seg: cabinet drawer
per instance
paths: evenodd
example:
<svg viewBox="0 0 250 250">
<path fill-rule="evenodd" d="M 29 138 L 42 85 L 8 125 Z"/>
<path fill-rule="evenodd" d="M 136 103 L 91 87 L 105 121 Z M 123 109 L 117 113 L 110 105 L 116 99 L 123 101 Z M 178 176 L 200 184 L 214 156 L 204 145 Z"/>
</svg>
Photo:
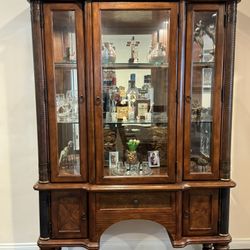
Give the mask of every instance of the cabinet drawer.
<svg viewBox="0 0 250 250">
<path fill-rule="evenodd" d="M 72 191 L 53 191 L 51 194 L 51 202 L 52 224 L 52 238 L 87 238 L 87 228 L 86 193 L 82 191 L 78 190 Z"/>
<path fill-rule="evenodd" d="M 118 209 L 149 208 L 167 208 L 171 209 L 173 207 L 174 201 L 174 194 L 170 192 L 122 192 L 118 193 L 101 193 L 96 195 L 98 209 L 102 210 L 105 209 Z"/>
</svg>

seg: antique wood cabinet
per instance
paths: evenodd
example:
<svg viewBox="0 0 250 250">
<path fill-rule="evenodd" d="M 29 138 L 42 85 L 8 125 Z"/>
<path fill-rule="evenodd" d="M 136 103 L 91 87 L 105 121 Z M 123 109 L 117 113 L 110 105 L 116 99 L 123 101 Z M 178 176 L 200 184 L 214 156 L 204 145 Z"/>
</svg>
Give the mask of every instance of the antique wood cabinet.
<svg viewBox="0 0 250 250">
<path fill-rule="evenodd" d="M 183 247 L 188 244 L 202 244 L 204 250 L 214 249 L 223 250 L 229 249 L 230 236 L 228 230 L 230 189 L 236 185 L 230 178 L 230 156 L 233 80 L 237 0 L 177 0 L 153 2 L 129 2 L 66 0 L 30 0 L 31 9 L 36 93 L 39 154 L 39 179 L 34 188 L 39 191 L 40 209 L 40 237 L 37 243 L 41 249 L 59 249 L 64 246 L 81 246 L 92 250 L 99 249 L 99 241 L 102 234 L 109 226 L 122 220 L 142 219 L 155 221 L 166 228 L 174 247 Z"/>
</svg>

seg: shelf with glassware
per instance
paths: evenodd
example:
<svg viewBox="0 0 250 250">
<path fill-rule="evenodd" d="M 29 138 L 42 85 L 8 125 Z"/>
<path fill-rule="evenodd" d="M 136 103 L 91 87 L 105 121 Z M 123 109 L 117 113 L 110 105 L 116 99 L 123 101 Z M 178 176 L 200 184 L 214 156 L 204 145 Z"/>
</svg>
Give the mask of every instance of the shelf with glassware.
<svg viewBox="0 0 250 250">
<path fill-rule="evenodd" d="M 57 129 L 58 151 L 59 158 L 58 159 L 58 164 L 60 176 L 80 176 L 80 157 L 79 134 L 79 113 L 78 96 L 77 73 L 77 68 L 61 67 L 59 68 L 55 67 L 55 78 L 56 92 L 55 97 L 56 111 Z"/>
</svg>

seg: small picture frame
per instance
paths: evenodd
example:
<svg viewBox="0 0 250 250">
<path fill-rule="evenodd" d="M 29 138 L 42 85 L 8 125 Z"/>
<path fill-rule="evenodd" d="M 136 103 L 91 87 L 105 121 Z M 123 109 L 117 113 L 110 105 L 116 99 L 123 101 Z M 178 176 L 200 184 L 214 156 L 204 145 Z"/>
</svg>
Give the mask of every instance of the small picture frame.
<svg viewBox="0 0 250 250">
<path fill-rule="evenodd" d="M 150 109 L 150 100 L 137 100 L 135 103 L 135 116 L 139 118 L 137 119 L 145 120 Z"/>
<path fill-rule="evenodd" d="M 202 82 L 203 88 L 211 88 L 212 84 L 213 72 L 213 68 L 203 68 L 202 71 Z"/>
<path fill-rule="evenodd" d="M 114 168 L 116 167 L 119 160 L 119 152 L 117 151 L 112 151 L 114 152 L 109 152 L 109 166 L 110 168 Z"/>
<path fill-rule="evenodd" d="M 148 159 L 149 167 L 160 167 L 160 162 L 159 151 L 148 151 Z"/>
</svg>

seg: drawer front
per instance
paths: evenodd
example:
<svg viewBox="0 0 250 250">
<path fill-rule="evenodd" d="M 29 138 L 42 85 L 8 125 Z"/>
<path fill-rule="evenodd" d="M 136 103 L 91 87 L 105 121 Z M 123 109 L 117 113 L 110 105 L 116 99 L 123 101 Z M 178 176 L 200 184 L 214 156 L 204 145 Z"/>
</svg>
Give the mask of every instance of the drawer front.
<svg viewBox="0 0 250 250">
<path fill-rule="evenodd" d="M 217 230 L 218 212 L 219 207 L 218 206 L 218 190 L 214 189 L 199 189 L 195 190 L 191 190 L 184 193 L 183 220 L 183 230 L 184 236 L 214 235 L 217 234 Z"/>
<path fill-rule="evenodd" d="M 100 210 L 105 209 L 116 209 L 149 208 L 155 208 L 153 209 L 162 208 L 167 208 L 171 209 L 173 207 L 174 201 L 174 196 L 172 193 L 168 192 L 121 192 L 119 193 L 106 193 L 98 194 L 96 195 L 98 207 Z"/>
<path fill-rule="evenodd" d="M 51 196 L 51 201 L 52 223 L 52 238 L 87 238 L 87 224 L 86 197 L 86 193 L 82 191 L 78 190 L 72 191 L 52 191 Z"/>
<path fill-rule="evenodd" d="M 171 234 L 173 237 L 176 233 L 176 196 L 175 192 L 146 192 L 148 191 L 139 192 L 121 192 L 111 193 L 113 192 L 97 193 L 96 196 L 96 230 L 98 235 L 101 235 L 107 228 L 113 224 L 123 220 L 138 219 L 146 220 L 150 220 L 158 223 L 164 226 Z"/>
</svg>

